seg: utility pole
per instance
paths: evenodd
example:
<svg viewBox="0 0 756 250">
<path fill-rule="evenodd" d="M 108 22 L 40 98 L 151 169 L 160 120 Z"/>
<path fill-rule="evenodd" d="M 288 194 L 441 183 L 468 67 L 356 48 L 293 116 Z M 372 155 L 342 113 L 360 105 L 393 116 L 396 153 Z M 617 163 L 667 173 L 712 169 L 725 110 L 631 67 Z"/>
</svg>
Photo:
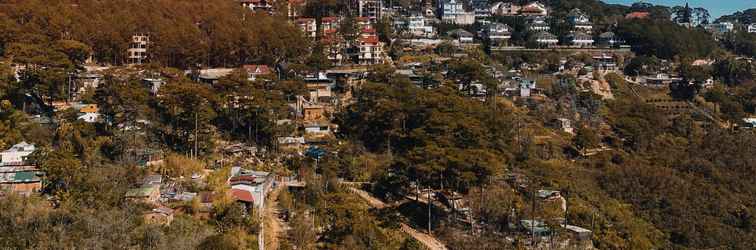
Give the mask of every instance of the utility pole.
<svg viewBox="0 0 756 250">
<path fill-rule="evenodd" d="M 534 189 L 532 199 L 531 223 L 531 237 L 532 237 L 531 241 L 531 245 L 533 245 L 534 247 L 535 241 L 535 233 L 534 229 L 536 221 L 535 220 L 535 216 L 536 196 L 536 192 Z"/>
<path fill-rule="evenodd" d="M 428 201 L 427 199 L 428 205 L 428 229 L 429 235 L 432 234 L 431 227 L 431 189 L 429 184 L 428 189 L 428 196 L 427 194 Z"/>
<path fill-rule="evenodd" d="M 194 158 L 196 159 L 198 155 L 198 114 L 196 110 L 195 112 L 195 129 L 194 148 Z"/>
</svg>

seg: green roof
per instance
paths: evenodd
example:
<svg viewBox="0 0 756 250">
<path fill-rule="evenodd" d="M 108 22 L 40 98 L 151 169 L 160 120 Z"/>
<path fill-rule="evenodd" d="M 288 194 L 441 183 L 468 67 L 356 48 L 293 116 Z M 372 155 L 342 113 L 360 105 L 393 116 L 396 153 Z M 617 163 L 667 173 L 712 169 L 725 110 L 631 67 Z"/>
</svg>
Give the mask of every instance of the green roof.
<svg viewBox="0 0 756 250">
<path fill-rule="evenodd" d="M 36 173 L 32 171 L 28 171 L 24 172 L 19 172 L 15 173 L 14 179 L 14 182 L 27 182 L 38 181 L 39 179 L 38 177 L 37 179 Z"/>
</svg>

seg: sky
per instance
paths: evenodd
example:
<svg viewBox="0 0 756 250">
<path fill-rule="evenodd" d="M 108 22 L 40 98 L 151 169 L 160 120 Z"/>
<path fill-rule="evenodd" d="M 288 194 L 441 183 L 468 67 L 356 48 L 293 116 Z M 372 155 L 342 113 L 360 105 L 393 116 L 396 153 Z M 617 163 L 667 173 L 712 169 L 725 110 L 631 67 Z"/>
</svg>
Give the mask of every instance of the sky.
<svg viewBox="0 0 756 250">
<path fill-rule="evenodd" d="M 651 3 L 657 5 L 676 6 L 678 5 L 683 6 L 687 1 L 691 7 L 702 7 L 707 9 L 711 15 L 713 20 L 723 15 L 731 14 L 737 11 L 740 11 L 751 8 L 756 8 L 756 0 L 688 0 L 690 1 L 682 0 L 645 0 L 645 2 Z M 607 3 L 614 3 L 630 5 L 639 0 L 601 0 Z"/>
</svg>

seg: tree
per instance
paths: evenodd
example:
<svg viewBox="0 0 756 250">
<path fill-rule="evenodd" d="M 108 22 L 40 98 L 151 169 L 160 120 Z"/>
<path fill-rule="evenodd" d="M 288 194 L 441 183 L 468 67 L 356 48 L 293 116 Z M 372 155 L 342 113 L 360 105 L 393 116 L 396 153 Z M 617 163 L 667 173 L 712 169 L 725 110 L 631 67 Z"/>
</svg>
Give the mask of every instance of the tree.
<svg viewBox="0 0 756 250">
<path fill-rule="evenodd" d="M 576 134 L 573 140 L 575 145 L 578 149 L 583 150 L 591 148 L 594 148 L 598 146 L 600 141 L 598 136 L 594 130 L 586 126 L 579 126 Z"/>
</svg>

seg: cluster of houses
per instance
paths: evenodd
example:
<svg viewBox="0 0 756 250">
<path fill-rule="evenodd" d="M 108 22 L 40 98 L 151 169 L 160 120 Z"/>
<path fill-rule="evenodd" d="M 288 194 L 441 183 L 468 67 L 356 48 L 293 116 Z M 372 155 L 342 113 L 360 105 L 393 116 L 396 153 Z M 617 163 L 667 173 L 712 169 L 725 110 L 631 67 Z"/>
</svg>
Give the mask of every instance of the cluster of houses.
<svg viewBox="0 0 756 250">
<path fill-rule="evenodd" d="M 26 196 L 41 191 L 43 187 L 42 179 L 44 172 L 30 163 L 29 158 L 36 149 L 35 145 L 25 142 L 21 142 L 14 145 L 8 149 L 0 152 L 0 196 L 12 194 Z"/>
</svg>

